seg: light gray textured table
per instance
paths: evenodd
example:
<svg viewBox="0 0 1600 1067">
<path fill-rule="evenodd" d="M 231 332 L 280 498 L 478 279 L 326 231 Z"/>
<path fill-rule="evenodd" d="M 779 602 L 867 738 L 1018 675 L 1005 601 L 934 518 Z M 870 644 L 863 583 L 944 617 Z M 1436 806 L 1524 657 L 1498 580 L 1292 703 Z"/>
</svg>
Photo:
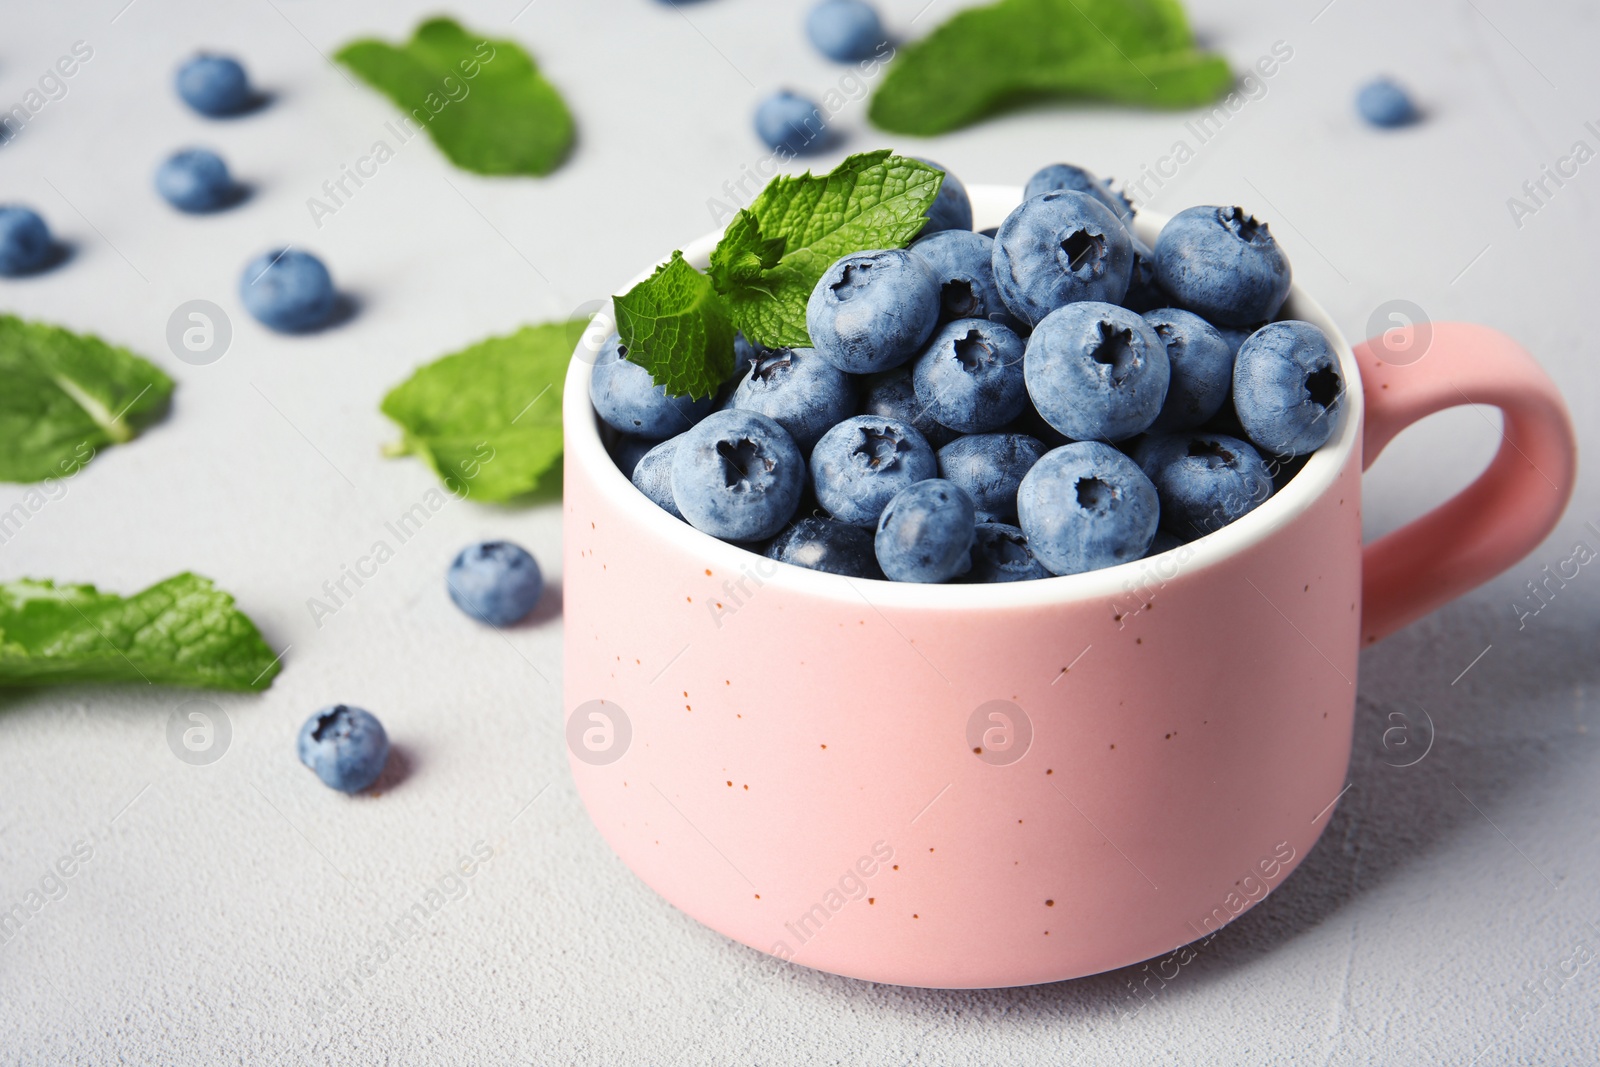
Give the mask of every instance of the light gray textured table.
<svg viewBox="0 0 1600 1067">
<path fill-rule="evenodd" d="M 212 576 L 256 618 L 288 667 L 262 697 L 213 697 L 232 727 L 229 750 L 211 766 L 186 766 L 167 747 L 167 717 L 190 694 L 125 685 L 0 696 L 0 907 L 22 900 L 75 845 L 93 852 L 0 950 L 0 1061 L 30 1063 L 419 1062 L 735 1063 L 1589 1063 L 1600 1040 L 1600 966 L 1562 963 L 1600 946 L 1598 577 L 1588 567 L 1520 630 L 1513 602 L 1580 539 L 1600 550 L 1600 489 L 1584 484 L 1557 535 L 1503 578 L 1364 654 L 1351 782 L 1319 846 L 1296 874 L 1145 1001 L 1137 969 L 1033 989 L 954 993 L 876 987 L 780 965 L 696 925 L 637 882 L 594 832 L 570 785 L 560 733 L 559 512 L 453 505 L 437 514 L 348 604 L 316 626 L 305 603 L 435 483 L 419 463 L 379 458 L 394 433 L 376 404 L 415 365 L 482 337 L 567 314 L 712 225 L 706 203 L 764 154 L 748 129 L 754 101 L 782 82 L 821 95 L 841 77 L 802 43 L 798 0 L 714 0 L 677 11 L 645 0 L 489 0 L 451 5 L 474 27 L 524 41 L 569 99 L 582 132 L 572 160 L 548 180 L 484 180 L 450 168 L 427 140 L 411 141 L 319 229 L 305 201 L 382 136 L 393 109 L 323 58 L 356 34 L 403 37 L 436 3 L 144 0 L 48 5 L 12 2 L 0 38 L 0 102 L 9 108 L 79 39 L 94 55 L 0 155 L 0 199 L 35 204 L 77 251 L 58 272 L 0 286 L 3 309 L 101 334 L 156 359 L 179 383 L 172 415 L 133 445 L 109 450 L 0 545 L 0 577 L 49 576 L 127 592 L 185 568 Z M 1385 300 L 1412 299 L 1436 319 L 1473 318 L 1512 333 L 1536 353 L 1565 390 L 1589 450 L 1599 443 L 1594 313 L 1600 161 L 1588 164 L 1516 225 L 1506 201 L 1580 139 L 1600 148 L 1597 11 L 1583 3 L 1191 0 L 1196 29 L 1242 69 L 1286 41 L 1293 57 L 1204 145 L 1176 115 L 1041 107 L 929 142 L 876 135 L 855 100 L 838 115 L 846 152 L 884 144 L 937 157 L 967 181 L 1018 183 L 1040 163 L 1067 158 L 1116 176 L 1139 175 L 1185 138 L 1195 153 L 1149 200 L 1157 210 L 1240 200 L 1272 223 L 1302 280 L 1356 340 Z M 1369 532 L 1383 532 L 1467 482 L 1495 447 L 1494 414 L 1459 409 L 1405 434 L 1367 480 Z M 242 314 L 233 287 L 245 260 L 279 241 L 316 250 L 362 305 L 348 326 L 311 338 L 278 339 Z M 449 606 L 440 573 L 460 544 L 490 534 L 529 544 L 557 582 L 537 620 L 496 638 Z M 408 769 L 380 798 L 344 799 L 295 762 L 293 733 L 310 710 L 341 699 L 380 713 Z M 149 176 L 165 153 L 193 141 L 217 146 L 257 193 L 245 207 L 210 219 L 180 218 L 154 197 Z M 174 62 L 201 44 L 238 53 L 276 100 L 254 118 L 210 124 L 185 111 L 169 87 Z M 195 297 L 217 301 L 233 319 L 233 347 L 210 367 L 179 364 L 164 343 L 168 314 Z M 1388 135 L 1360 126 L 1349 103 L 1357 80 L 1386 69 L 1405 77 L 1430 111 L 1425 126 Z M 894 30 L 918 34 L 955 7 L 947 0 L 885 3 Z M 391 923 L 441 885 L 450 894 L 417 933 Z M 493 856 L 459 884 L 445 877 L 474 846 Z M 1529 1015 L 1512 998 L 1541 978 L 1550 995 Z M 0 486 L 0 511 L 22 499 L 20 486 Z"/>
</svg>

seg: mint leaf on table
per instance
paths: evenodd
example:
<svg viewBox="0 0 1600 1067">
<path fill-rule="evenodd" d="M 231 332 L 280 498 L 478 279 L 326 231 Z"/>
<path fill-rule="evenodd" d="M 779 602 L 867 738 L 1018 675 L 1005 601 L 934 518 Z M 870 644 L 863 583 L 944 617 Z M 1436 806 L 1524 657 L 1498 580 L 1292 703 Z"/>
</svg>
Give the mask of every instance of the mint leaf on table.
<svg viewBox="0 0 1600 1067">
<path fill-rule="evenodd" d="M 1222 57 L 1197 50 L 1181 5 L 1175 0 L 1004 0 L 959 12 L 925 38 L 901 49 L 870 102 L 869 117 L 874 124 L 891 132 L 929 136 L 967 125 L 1007 105 L 1044 96 L 1063 96 L 1159 107 L 1187 107 L 1213 101 L 1232 84 L 1232 74 Z"/>
<path fill-rule="evenodd" d="M 748 208 L 739 211 L 710 257 L 710 277 L 727 300 L 733 323 L 752 342 L 770 347 L 805 347 L 811 345 L 805 322 L 806 304 L 818 280 L 839 257 L 860 251 L 903 247 L 922 229 L 943 178 L 942 171 L 886 150 L 850 156 L 827 175 L 776 176 Z"/>
<path fill-rule="evenodd" d="M 126 442 L 165 411 L 174 382 L 151 363 L 91 335 L 81 335 L 53 325 L 26 322 L 12 315 L 0 315 L 0 481 L 29 482 L 70 475 L 91 460 L 102 446 Z"/>
<path fill-rule="evenodd" d="M 404 441 L 389 454 L 416 454 L 431 466 L 456 496 L 497 503 L 538 490 L 544 495 L 556 488 L 546 476 L 554 473 L 563 450 L 561 413 L 563 384 L 575 337 L 585 324 L 577 320 L 525 327 L 509 335 L 486 340 L 421 367 L 384 397 L 380 410 L 404 429 Z"/>
<path fill-rule="evenodd" d="M 688 264 L 680 252 L 674 252 L 668 263 L 658 268 L 650 277 L 614 300 L 618 331 L 627 359 L 649 370 L 653 380 L 674 396 L 704 397 L 713 394 L 732 372 L 734 330 L 726 303 L 713 288 L 712 279 Z"/>
<path fill-rule="evenodd" d="M 558 91 L 542 77 L 533 59 L 514 41 L 489 39 L 470 34 L 448 17 L 423 21 L 409 42 L 397 47 L 377 39 L 361 39 L 344 46 L 335 57 L 407 113 L 400 121 L 406 132 L 423 127 L 453 164 L 463 169 L 486 175 L 524 174 L 543 175 L 555 169 L 567 154 L 574 140 L 574 121 Z"/>
<path fill-rule="evenodd" d="M 128 598 L 100 592 L 90 585 L 57 585 L 50 581 L 26 579 L 0 583 L 0 687 L 56 683 L 128 681 L 227 690 L 263 690 L 282 668 L 252 621 L 235 607 L 233 598 L 202 577 L 183 572 Z"/>
</svg>

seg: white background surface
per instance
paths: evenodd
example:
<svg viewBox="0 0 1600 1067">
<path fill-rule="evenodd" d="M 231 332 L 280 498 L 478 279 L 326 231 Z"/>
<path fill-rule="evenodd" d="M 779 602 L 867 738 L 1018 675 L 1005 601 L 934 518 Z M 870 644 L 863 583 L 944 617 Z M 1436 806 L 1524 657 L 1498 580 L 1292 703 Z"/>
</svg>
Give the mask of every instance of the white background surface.
<svg viewBox="0 0 1600 1067">
<path fill-rule="evenodd" d="M 0 45 L 0 103 L 10 106 L 77 39 L 95 55 L 0 156 L 0 199 L 34 204 L 77 252 L 52 275 L 0 284 L 0 308 L 102 334 L 159 362 L 179 383 L 171 416 L 133 445 L 108 450 L 0 548 L 0 577 L 47 576 L 128 592 L 186 568 L 214 577 L 256 619 L 288 665 L 264 696 L 215 696 L 234 732 L 221 761 L 192 768 L 167 748 L 167 716 L 193 694 L 137 686 L 0 695 L 0 905 L 10 908 L 80 839 L 94 855 L 0 952 L 0 1062 L 1097 1063 L 1545 1063 L 1586 1061 L 1600 1039 L 1600 965 L 1581 969 L 1520 1027 L 1510 997 L 1585 944 L 1600 952 L 1598 575 L 1589 567 L 1520 632 L 1512 599 L 1581 537 L 1600 550 L 1600 491 L 1585 483 L 1557 535 L 1500 580 L 1363 655 L 1352 784 L 1307 863 L 1140 1008 L 1133 970 L 1021 991 L 940 992 L 878 987 L 783 966 L 694 924 L 633 879 L 595 833 L 571 789 L 561 740 L 558 510 L 450 505 L 320 629 L 304 604 L 435 482 L 420 463 L 379 458 L 395 431 L 376 410 L 381 395 L 419 363 L 524 323 L 563 317 L 713 225 L 705 203 L 765 153 L 748 129 L 754 102 L 781 83 L 820 95 L 841 77 L 803 43 L 801 2 L 714 0 L 676 10 L 643 0 L 488 0 L 451 6 L 474 29 L 523 41 L 570 102 L 581 132 L 573 158 L 548 180 L 485 180 L 453 169 L 418 137 L 318 230 L 304 201 L 379 138 L 394 109 L 323 59 L 353 35 L 402 38 L 435 4 L 142 0 L 50 5 L 9 0 Z M 1600 122 L 1597 11 L 1584 3 L 1191 0 L 1196 30 L 1243 69 L 1282 39 L 1295 55 L 1150 203 L 1158 210 L 1237 200 L 1270 221 L 1304 282 L 1355 341 L 1383 300 L 1406 297 L 1437 319 L 1472 318 L 1511 332 L 1537 354 L 1567 394 L 1587 449 L 1595 447 L 1596 161 L 1517 229 L 1505 200 Z M 1186 115 L 1040 108 L 927 142 L 876 135 L 857 101 L 839 115 L 843 153 L 885 144 L 937 158 L 968 182 L 1014 183 L 1058 158 L 1124 177 L 1169 151 Z M 1367 521 L 1381 533 L 1467 481 L 1494 449 L 1493 417 L 1462 409 L 1403 436 L 1367 481 Z M 270 336 L 238 308 L 235 279 L 249 257 L 285 241 L 317 251 L 362 307 L 345 327 L 307 339 Z M 556 588 L 534 621 L 496 637 L 452 609 L 441 576 L 456 548 L 482 535 L 510 536 L 536 551 Z M 342 699 L 380 714 L 407 767 L 378 798 L 334 795 L 296 763 L 292 738 L 308 712 Z M 212 123 L 187 112 L 169 88 L 173 65 L 199 45 L 238 53 L 275 101 L 257 116 Z M 244 207 L 213 218 L 179 217 L 150 190 L 155 163 L 190 142 L 216 146 L 257 193 Z M 331 1015 L 320 1008 L 389 934 L 385 924 L 418 901 L 480 840 L 495 857 Z M 179 364 L 163 339 L 170 311 L 192 297 L 214 300 L 233 316 L 233 348 L 206 368 Z M 1350 99 L 1358 80 L 1387 69 L 1412 84 L 1430 115 L 1417 129 L 1380 134 L 1354 120 Z M 948 0 L 885 3 L 894 31 L 919 35 L 954 8 Z M 1414 724 L 1411 750 L 1382 744 L 1397 711 Z M 0 511 L 24 492 L 0 485 Z"/>
</svg>

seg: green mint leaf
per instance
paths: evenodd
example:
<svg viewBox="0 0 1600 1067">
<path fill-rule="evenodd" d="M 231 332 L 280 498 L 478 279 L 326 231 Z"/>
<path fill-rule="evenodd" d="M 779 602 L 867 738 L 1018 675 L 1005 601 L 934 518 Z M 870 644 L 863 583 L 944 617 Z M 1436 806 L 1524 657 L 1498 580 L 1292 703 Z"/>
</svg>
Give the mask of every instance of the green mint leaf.
<svg viewBox="0 0 1600 1067">
<path fill-rule="evenodd" d="M 626 358 L 650 371 L 653 380 L 674 396 L 702 397 L 712 395 L 733 370 L 733 328 L 725 301 L 717 294 L 709 277 L 686 263 L 681 252 L 674 252 L 670 261 L 625 294 L 615 298 L 616 319 Z"/>
<path fill-rule="evenodd" d="M 174 382 L 152 364 L 93 335 L 80 335 L 52 325 L 26 322 L 11 315 L 0 315 L 0 481 L 31 482 L 74 474 L 104 446 L 128 441 L 165 411 Z"/>
<path fill-rule="evenodd" d="M 777 176 L 731 223 L 710 258 L 710 275 L 727 300 L 734 324 L 750 341 L 771 347 L 809 347 L 805 320 L 806 304 L 818 280 L 838 258 L 859 251 L 903 247 L 920 231 L 943 178 L 943 172 L 916 161 L 881 150 L 849 157 L 828 175 Z"/>
<path fill-rule="evenodd" d="M 463 169 L 486 175 L 548 174 L 565 158 L 574 140 L 574 122 L 558 91 L 541 76 L 533 58 L 514 41 L 484 38 L 468 32 L 451 19 L 437 18 L 421 23 L 408 43 L 397 47 L 377 39 L 361 39 L 344 46 L 335 57 L 395 103 L 405 114 L 387 127 L 393 136 L 379 139 L 388 151 L 373 148 L 381 163 L 420 129 L 425 129 L 452 163 Z"/>
<path fill-rule="evenodd" d="M 869 106 L 869 117 L 878 128 L 897 133 L 931 136 L 969 124 L 1011 104 L 1044 96 L 1062 96 L 1158 107 L 1188 107 L 1215 100 L 1231 86 L 1233 77 L 1222 57 L 1198 51 L 1178 0 L 1002 0 L 993 4 L 959 12 L 925 38 L 906 46 L 888 69 Z"/>
<path fill-rule="evenodd" d="M 251 620 L 234 606 L 233 598 L 202 577 L 184 572 L 127 598 L 98 591 L 91 585 L 59 585 L 47 580 L 23 579 L 0 583 L 0 687 L 83 682 L 133 682 L 243 691 L 267 689 L 282 666 Z"/>
<path fill-rule="evenodd" d="M 534 492 L 541 499 L 559 495 L 559 461 L 563 448 L 561 413 L 564 378 L 575 340 L 587 323 L 579 320 L 525 327 L 512 334 L 488 339 L 421 367 L 384 397 L 380 410 L 404 429 L 404 442 L 390 453 L 414 453 L 428 463 L 457 497 L 498 503 Z"/>
</svg>

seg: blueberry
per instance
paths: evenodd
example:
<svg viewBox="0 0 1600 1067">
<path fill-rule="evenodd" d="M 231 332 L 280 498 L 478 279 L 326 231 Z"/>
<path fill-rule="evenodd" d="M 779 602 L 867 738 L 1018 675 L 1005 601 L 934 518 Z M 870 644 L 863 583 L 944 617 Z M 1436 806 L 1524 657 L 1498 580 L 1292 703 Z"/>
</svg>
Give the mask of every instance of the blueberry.
<svg viewBox="0 0 1600 1067">
<path fill-rule="evenodd" d="M 1125 196 L 1112 190 L 1107 182 L 1080 167 L 1070 164 L 1058 163 L 1045 166 L 1031 176 L 1025 187 L 1023 195 L 1024 200 L 1049 192 L 1067 190 L 1088 194 L 1103 204 L 1126 225 L 1130 222 L 1134 214 L 1132 205 Z"/>
<path fill-rule="evenodd" d="M 625 477 L 631 478 L 640 459 L 657 445 L 658 441 L 626 434 L 616 434 L 614 440 L 608 446 L 608 451 L 614 462 Z"/>
<path fill-rule="evenodd" d="M 291 249 L 280 249 L 266 252 L 250 262 L 241 275 L 239 286 L 241 299 L 247 310 L 261 323 L 274 330 L 290 333 L 310 331 L 328 323 L 337 309 L 338 299 L 329 272 L 318 258 L 308 253 Z"/>
<path fill-rule="evenodd" d="M 697 529 L 724 540 L 751 541 L 766 539 L 780 531 L 793 515 L 801 497 L 805 474 L 805 461 L 789 434 L 775 421 L 756 412 L 730 409 L 712 413 L 680 437 L 672 461 L 672 494 L 682 516 Z"/>
<path fill-rule="evenodd" d="M 1153 484 L 1133 460 L 1105 443 L 1084 440 L 1057 448 L 1046 454 L 1025 477 L 1018 491 L 1018 508 L 1021 527 L 1035 556 L 1054 574 L 1063 575 L 1089 571 L 1142 558 L 1156 533 L 1159 519 L 1158 494 Z"/>
<path fill-rule="evenodd" d="M 191 108 L 204 115 L 218 117 L 237 114 L 249 108 L 255 99 L 243 66 L 231 57 L 201 53 L 186 62 L 176 72 L 176 88 L 179 95 Z"/>
<path fill-rule="evenodd" d="M 1187 541 L 1164 528 L 1160 528 L 1152 541 L 1145 558 L 1149 558 L 1182 547 Z"/>
<path fill-rule="evenodd" d="M 1013 525 L 996 522 L 979 522 L 976 527 L 970 569 L 963 580 L 972 583 L 996 583 L 1048 578 L 1052 575 L 1033 554 L 1021 529 Z"/>
<path fill-rule="evenodd" d="M 1023 364 L 1025 345 L 1009 327 L 978 318 L 953 321 L 937 332 L 915 364 L 912 375 L 918 401 L 936 421 L 952 429 L 968 433 L 979 433 L 998 429 L 1022 415 L 1028 399 Z"/>
<path fill-rule="evenodd" d="M 970 565 L 976 523 L 973 502 L 962 489 L 948 481 L 932 478 L 914 483 L 898 492 L 886 505 L 879 520 L 874 542 L 877 559 L 886 577 L 894 581 L 932 583 L 945 582 L 966 572 Z"/>
<path fill-rule="evenodd" d="M 665 386 L 656 385 L 647 369 L 628 360 L 619 336 L 613 333 L 604 344 L 594 364 L 589 387 L 591 402 L 602 421 L 622 432 L 654 440 L 662 440 L 687 430 L 711 412 L 715 405 L 715 397 L 696 398 L 668 396 Z"/>
<path fill-rule="evenodd" d="M 994 244 L 993 268 L 1000 295 L 1014 316 L 1034 326 L 1053 310 L 1076 301 L 1118 302 L 1124 298 L 1131 280 L 1133 253 L 1130 235 L 1109 208 L 1087 194 L 1066 190 L 1043 193 L 1024 202 L 1003 221 Z"/>
<path fill-rule="evenodd" d="M 938 280 L 922 258 L 902 249 L 857 252 L 839 259 L 820 277 L 807 303 L 807 328 L 815 349 L 839 369 L 851 373 L 870 373 L 898 367 L 918 353 L 936 326 L 941 308 Z"/>
<path fill-rule="evenodd" d="M 729 406 L 736 409 L 756 411 L 775 420 L 786 429 L 802 452 L 807 454 L 827 429 L 854 413 L 856 404 L 855 387 L 852 378 L 818 355 L 813 349 L 763 349 L 753 359 L 745 376 L 731 396 Z"/>
<path fill-rule="evenodd" d="M 1213 327 L 1230 347 L 1230 355 L 1235 356 L 1244 340 L 1264 323 L 1250 326 L 1238 327 L 1213 324 Z"/>
<path fill-rule="evenodd" d="M 808 13 L 806 24 L 807 34 L 813 44 L 823 55 L 840 62 L 858 61 L 872 56 L 887 39 L 876 10 L 862 0 L 819 0 Z"/>
<path fill-rule="evenodd" d="M 1382 128 L 1393 128 L 1413 124 L 1421 116 L 1406 90 L 1390 78 L 1377 78 L 1361 87 L 1356 96 L 1356 107 L 1362 118 L 1370 124 Z"/>
<path fill-rule="evenodd" d="M 631 474 L 631 481 L 643 494 L 658 506 L 676 518 L 684 518 L 677 506 L 672 489 L 672 464 L 680 438 L 676 437 L 658 443 L 641 457 Z"/>
<path fill-rule="evenodd" d="M 940 316 L 942 321 L 967 318 L 986 318 L 1015 328 L 1016 323 L 1003 302 L 994 280 L 993 264 L 993 239 L 966 229 L 947 229 L 918 238 L 908 250 L 922 258 L 933 272 L 940 294 Z"/>
<path fill-rule="evenodd" d="M 1162 527 L 1178 537 L 1190 539 L 1212 532 L 1240 518 L 1271 496 L 1274 487 L 1271 474 L 1258 452 L 1246 442 L 1224 435 L 1201 433 L 1152 436 L 1140 442 L 1134 451 L 1134 458 L 1157 489 Z"/>
<path fill-rule="evenodd" d="M 1150 426 L 1151 432 L 1169 433 L 1197 428 L 1215 416 L 1226 401 L 1231 385 L 1235 347 L 1207 322 L 1193 313 L 1178 309 L 1165 308 L 1146 312 L 1143 317 L 1163 342 L 1169 361 L 1170 379 L 1165 401 L 1157 418 Z"/>
<path fill-rule="evenodd" d="M 50 264 L 56 250 L 55 243 L 45 222 L 35 211 L 19 205 L 0 205 L 0 276 L 19 276 L 37 271 Z"/>
<path fill-rule="evenodd" d="M 1120 303 L 1127 308 L 1142 313 L 1165 306 L 1170 302 L 1168 296 L 1161 290 L 1157 280 L 1154 251 L 1137 237 L 1131 237 L 1133 252 L 1133 264 L 1128 291 Z"/>
<path fill-rule="evenodd" d="M 213 151 L 196 148 L 179 151 L 162 163 L 155 174 L 155 186 L 160 195 L 173 206 L 185 212 L 198 213 L 213 211 L 230 205 L 237 200 L 239 188 L 233 180 L 224 161 Z"/>
<path fill-rule="evenodd" d="M 962 182 L 942 165 L 932 160 L 921 157 L 910 157 L 943 173 L 944 177 L 934 201 L 928 209 L 928 222 L 918 234 L 922 236 L 949 230 L 972 231 L 973 214 L 969 196 Z"/>
<path fill-rule="evenodd" d="M 917 399 L 911 368 L 902 367 L 867 378 L 862 406 L 862 414 L 896 419 L 909 423 L 936 449 L 957 437 L 956 432 L 938 423 Z"/>
<path fill-rule="evenodd" d="M 352 794 L 362 791 L 374 783 L 382 772 L 389 752 L 389 742 L 381 721 L 363 708 L 340 704 L 325 708 L 312 715 L 301 728 L 297 740 L 297 750 L 300 761 L 314 772 L 323 783 L 333 789 Z"/>
<path fill-rule="evenodd" d="M 811 456 L 811 476 L 817 500 L 833 517 L 848 524 L 873 527 L 891 498 L 907 486 L 937 476 L 936 457 L 925 439 L 910 423 L 890 417 L 856 416 L 837 424 L 821 438 Z"/>
<path fill-rule="evenodd" d="M 528 615 L 538 603 L 544 586 L 541 570 L 533 556 L 520 546 L 507 541 L 485 541 L 468 546 L 460 551 L 451 563 L 447 576 L 447 586 L 450 597 L 461 610 L 481 622 L 498 627 L 512 625 Z"/>
<path fill-rule="evenodd" d="M 1138 314 L 1115 305 L 1090 301 L 1066 305 L 1043 319 L 1028 341 L 1025 368 L 1027 390 L 1038 412 L 1052 427 L 1074 440 L 1120 441 L 1145 430 L 1157 418 L 1168 390 L 1170 371 L 1165 347 L 1156 331 Z"/>
<path fill-rule="evenodd" d="M 810 569 L 852 577 L 878 579 L 883 577 L 875 556 L 873 534 L 865 528 L 818 516 L 797 520 L 768 544 L 764 553 L 768 558 Z"/>
<path fill-rule="evenodd" d="M 995 433 L 963 436 L 939 449 L 937 456 L 939 476 L 961 487 L 973 500 L 980 522 L 1014 522 L 1016 518 L 1016 493 L 1022 479 L 1046 452 L 1045 446 L 1035 438 L 1021 433 Z"/>
<path fill-rule="evenodd" d="M 815 103 L 785 89 L 767 97 L 758 105 L 754 120 L 756 132 L 763 142 L 776 151 L 790 155 L 803 155 L 818 152 L 826 146 L 826 122 L 821 111 Z"/>
<path fill-rule="evenodd" d="M 1322 331 L 1307 321 L 1287 320 L 1268 324 L 1251 335 L 1240 347 L 1233 370 L 1233 405 L 1244 430 L 1255 445 L 1273 455 L 1302 455 L 1316 450 L 1331 436 L 1345 390 L 1335 351 Z"/>
<path fill-rule="evenodd" d="M 1291 288 L 1291 264 L 1269 231 L 1269 227 L 1238 207 L 1197 206 L 1178 213 L 1161 230 L 1154 249 L 1158 282 L 1179 305 L 1220 326 L 1242 326 L 1268 321 L 1276 315 Z"/>
</svg>

